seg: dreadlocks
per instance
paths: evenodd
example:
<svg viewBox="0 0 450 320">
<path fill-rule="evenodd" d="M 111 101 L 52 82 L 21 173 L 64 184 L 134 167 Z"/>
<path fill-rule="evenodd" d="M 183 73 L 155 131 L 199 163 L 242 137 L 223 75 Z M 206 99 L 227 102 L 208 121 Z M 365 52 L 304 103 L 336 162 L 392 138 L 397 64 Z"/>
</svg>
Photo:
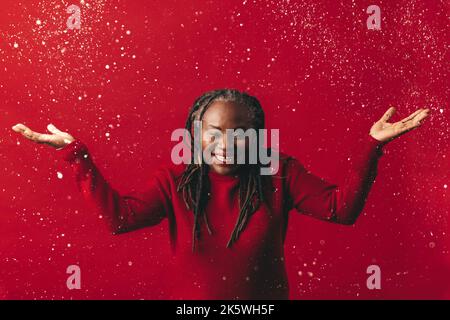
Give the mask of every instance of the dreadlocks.
<svg viewBox="0 0 450 320">
<path fill-rule="evenodd" d="M 200 228 L 202 218 L 210 235 L 212 233 L 205 210 L 209 195 L 210 187 L 207 173 L 209 169 L 208 165 L 203 161 L 199 164 L 194 162 L 194 152 L 191 152 L 191 163 L 187 165 L 185 170 L 182 175 L 179 183 L 177 187 L 177 191 L 182 193 L 184 202 L 188 210 L 193 210 L 194 218 L 192 237 L 192 249 L 194 252 L 196 239 L 200 239 Z M 215 101 L 233 102 L 240 106 L 248 108 L 251 114 L 251 121 L 252 125 L 255 130 L 264 129 L 264 113 L 260 104 L 256 98 L 238 90 L 228 89 L 221 89 L 206 92 L 196 100 L 191 108 L 187 119 L 185 128 L 192 133 L 192 126 L 195 120 L 201 121 L 208 107 Z M 239 185 L 239 215 L 233 231 L 227 244 L 227 248 L 231 247 L 237 240 L 240 234 L 245 228 L 250 217 L 259 207 L 261 203 L 265 201 L 263 193 L 262 180 L 260 173 L 260 169 L 261 165 L 258 158 L 257 165 L 248 165 L 248 170 L 241 170 Z M 194 150 L 194 138 L 191 134 L 191 150 Z"/>
</svg>

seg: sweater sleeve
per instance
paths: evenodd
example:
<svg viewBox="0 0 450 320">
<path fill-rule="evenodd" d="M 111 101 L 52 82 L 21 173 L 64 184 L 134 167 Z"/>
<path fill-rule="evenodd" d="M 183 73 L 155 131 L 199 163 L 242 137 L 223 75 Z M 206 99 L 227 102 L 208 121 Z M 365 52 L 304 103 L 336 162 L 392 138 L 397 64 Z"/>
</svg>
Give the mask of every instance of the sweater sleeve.
<svg viewBox="0 0 450 320">
<path fill-rule="evenodd" d="M 368 134 L 367 137 L 362 138 L 355 153 L 350 159 L 350 169 L 347 175 L 345 182 L 339 186 L 328 182 L 318 177 L 306 170 L 304 166 L 296 159 L 291 157 L 288 161 L 287 168 L 287 186 L 289 201 L 289 209 L 295 209 L 300 212 L 319 219 L 342 224 L 353 224 L 363 209 L 369 192 L 377 174 L 377 166 L 379 158 L 383 155 L 382 147 L 384 143 L 377 140 Z"/>
<path fill-rule="evenodd" d="M 144 190 L 124 195 L 120 195 L 107 181 L 96 166 L 85 144 L 79 140 L 76 140 L 57 151 L 62 158 L 69 163 L 74 172 L 77 184 L 84 197 L 99 210 L 108 221 L 114 234 L 125 232 L 142 227 L 155 225 L 161 222 L 167 215 L 168 210 L 171 210 L 167 188 L 163 187 L 167 185 L 164 170 L 160 169 L 152 177 Z"/>
</svg>

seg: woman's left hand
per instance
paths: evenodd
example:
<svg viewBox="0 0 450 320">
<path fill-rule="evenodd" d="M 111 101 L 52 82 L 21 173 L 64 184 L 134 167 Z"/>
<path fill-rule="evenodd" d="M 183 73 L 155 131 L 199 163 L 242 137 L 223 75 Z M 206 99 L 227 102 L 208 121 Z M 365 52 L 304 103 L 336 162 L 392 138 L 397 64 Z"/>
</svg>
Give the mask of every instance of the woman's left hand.
<svg viewBox="0 0 450 320">
<path fill-rule="evenodd" d="M 393 123 L 389 123 L 390 118 L 394 115 L 396 111 L 396 107 L 390 107 L 386 112 L 381 118 L 381 119 L 374 123 L 370 130 L 370 135 L 377 140 L 387 142 L 396 138 L 403 134 L 412 130 L 418 127 L 422 124 L 424 119 L 428 117 L 430 110 L 428 109 L 419 109 L 407 117 L 397 122 Z"/>
</svg>

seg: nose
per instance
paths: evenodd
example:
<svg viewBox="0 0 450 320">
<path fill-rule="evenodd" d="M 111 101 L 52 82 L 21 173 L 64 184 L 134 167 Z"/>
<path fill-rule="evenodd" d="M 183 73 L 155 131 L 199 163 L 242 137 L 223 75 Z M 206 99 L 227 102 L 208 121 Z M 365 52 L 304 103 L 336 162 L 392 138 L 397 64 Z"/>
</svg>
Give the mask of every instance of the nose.
<svg viewBox="0 0 450 320">
<path fill-rule="evenodd" d="M 226 153 L 226 137 L 225 135 L 221 135 L 223 136 L 221 137 L 216 140 L 217 142 L 216 149 L 216 153 L 223 155 L 227 154 Z"/>
</svg>

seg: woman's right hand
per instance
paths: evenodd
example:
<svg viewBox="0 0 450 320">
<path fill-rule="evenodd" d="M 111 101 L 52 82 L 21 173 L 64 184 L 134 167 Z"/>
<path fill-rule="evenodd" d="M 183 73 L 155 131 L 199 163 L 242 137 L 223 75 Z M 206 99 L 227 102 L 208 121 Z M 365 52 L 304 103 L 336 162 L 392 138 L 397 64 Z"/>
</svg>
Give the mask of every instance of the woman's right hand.
<svg viewBox="0 0 450 320">
<path fill-rule="evenodd" d="M 21 134 L 26 138 L 37 143 L 42 144 L 47 144 L 53 147 L 58 149 L 62 148 L 76 139 L 69 134 L 65 132 L 63 132 L 56 128 L 53 124 L 50 124 L 46 127 L 51 134 L 40 133 L 33 131 L 25 125 L 19 123 L 12 127 L 14 131 Z"/>
</svg>

